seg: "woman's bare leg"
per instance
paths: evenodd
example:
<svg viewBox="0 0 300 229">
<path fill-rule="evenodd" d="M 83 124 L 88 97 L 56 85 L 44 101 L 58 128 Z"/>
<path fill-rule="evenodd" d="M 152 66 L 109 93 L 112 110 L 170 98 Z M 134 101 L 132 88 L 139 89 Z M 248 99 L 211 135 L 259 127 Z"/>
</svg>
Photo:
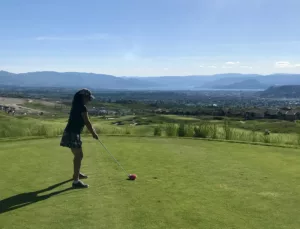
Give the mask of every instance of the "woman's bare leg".
<svg viewBox="0 0 300 229">
<path fill-rule="evenodd" d="M 74 156 L 73 163 L 74 167 L 73 180 L 74 178 L 73 185 L 72 183 L 73 188 L 86 188 L 90 187 L 88 185 L 83 183 L 80 179 L 80 178 L 84 176 L 80 175 L 81 162 L 83 157 L 83 153 L 81 148 L 73 148 L 71 149 Z"/>
<path fill-rule="evenodd" d="M 74 168 L 73 178 L 75 182 L 78 181 L 79 181 L 79 175 L 80 171 L 81 163 L 83 156 L 82 148 L 72 148 L 71 150 L 74 156 L 73 162 Z"/>
</svg>

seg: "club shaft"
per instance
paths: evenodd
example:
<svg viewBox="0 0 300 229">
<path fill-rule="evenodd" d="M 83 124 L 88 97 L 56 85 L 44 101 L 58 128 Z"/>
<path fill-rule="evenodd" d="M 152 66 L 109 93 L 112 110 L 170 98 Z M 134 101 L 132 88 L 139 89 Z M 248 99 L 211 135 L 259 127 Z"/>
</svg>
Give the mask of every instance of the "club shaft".
<svg viewBox="0 0 300 229">
<path fill-rule="evenodd" d="M 100 140 L 98 140 L 103 147 L 106 151 L 115 161 L 122 169 L 128 176 L 128 174 L 127 172 L 123 167 L 117 160 L 109 151 L 105 146 Z"/>
</svg>

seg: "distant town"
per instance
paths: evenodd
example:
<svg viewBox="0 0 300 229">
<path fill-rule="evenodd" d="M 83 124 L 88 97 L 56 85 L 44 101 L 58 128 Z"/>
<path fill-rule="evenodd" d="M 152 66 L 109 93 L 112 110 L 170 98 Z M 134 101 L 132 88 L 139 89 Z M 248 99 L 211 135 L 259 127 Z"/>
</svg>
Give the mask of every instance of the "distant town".
<svg viewBox="0 0 300 229">
<path fill-rule="evenodd" d="M 94 116 L 140 114 L 146 113 L 151 114 L 169 114 L 193 116 L 197 116 L 206 115 L 220 117 L 224 116 L 231 117 L 238 117 L 246 119 L 279 119 L 292 121 L 300 119 L 300 98 L 279 98 L 261 95 L 267 91 L 245 91 L 227 90 L 193 91 L 113 91 L 93 90 L 96 97 L 94 102 L 89 108 L 89 113 Z M 41 109 L 36 105 L 36 101 L 43 104 L 51 107 L 49 110 L 52 115 L 59 113 L 68 113 L 74 89 L 66 88 L 49 88 L 45 89 L 22 87 L 18 87 L 13 90 L 9 87 L 2 87 L 0 92 L 0 109 L 12 115 L 19 114 L 35 114 L 42 115 L 47 114 L 47 110 Z"/>
</svg>

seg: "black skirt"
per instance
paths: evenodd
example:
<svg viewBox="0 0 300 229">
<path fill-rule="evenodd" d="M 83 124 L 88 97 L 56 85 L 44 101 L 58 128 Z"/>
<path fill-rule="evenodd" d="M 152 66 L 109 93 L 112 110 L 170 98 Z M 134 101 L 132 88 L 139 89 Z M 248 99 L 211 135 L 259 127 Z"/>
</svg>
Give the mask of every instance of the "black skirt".
<svg viewBox="0 0 300 229">
<path fill-rule="evenodd" d="M 76 133 L 75 133 L 64 131 L 63 135 L 61 139 L 60 146 L 64 147 L 73 148 L 80 148 L 82 147 L 82 143 L 80 134 Z"/>
</svg>

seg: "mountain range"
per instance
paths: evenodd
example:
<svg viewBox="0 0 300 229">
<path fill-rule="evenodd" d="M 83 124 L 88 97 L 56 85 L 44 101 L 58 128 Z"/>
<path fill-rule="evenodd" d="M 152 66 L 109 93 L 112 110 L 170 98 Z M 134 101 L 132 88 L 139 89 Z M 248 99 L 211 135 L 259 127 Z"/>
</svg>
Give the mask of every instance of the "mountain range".
<svg viewBox="0 0 300 229">
<path fill-rule="evenodd" d="M 247 89 L 251 90 L 260 89 L 264 89 L 268 88 L 268 86 L 255 79 L 247 79 L 242 81 L 236 82 L 233 83 L 228 85 L 229 84 L 224 85 L 214 86 L 214 88 L 219 89 L 228 89 L 226 90 L 235 89 Z"/>
<path fill-rule="evenodd" d="M 300 74 L 275 74 L 269 75 L 247 74 L 238 74 L 234 73 L 210 75 L 178 76 L 144 77 L 139 77 L 135 76 L 131 77 L 118 77 L 111 75 L 90 73 L 72 72 L 63 72 L 65 73 L 49 71 L 21 73 L 17 74 L 4 71 L 0 71 L 0 85 L 7 86 L 19 86 L 42 87 L 68 87 L 72 88 L 87 87 L 93 89 L 107 89 L 130 90 L 191 90 L 214 89 L 261 89 L 266 89 L 271 86 L 292 85 L 300 85 Z"/>
<path fill-rule="evenodd" d="M 270 98 L 275 99 L 282 98 L 286 98 L 290 99 L 295 98 L 299 98 L 300 96 L 300 85 L 285 85 L 283 86 L 273 86 L 262 92 L 260 92 L 260 96 L 264 98 Z"/>
<path fill-rule="evenodd" d="M 139 79 L 131 78 L 125 78 L 117 77 L 110 75 L 89 73 L 71 72 L 64 72 L 64 73 L 48 71 L 23 73 L 16 74 L 4 71 L 0 71 L 0 85 L 15 86 L 45 87 L 68 87 L 72 88 L 85 87 L 97 89 L 134 89 L 145 88 L 153 86 L 157 86 L 153 83 L 149 83 Z"/>
</svg>

